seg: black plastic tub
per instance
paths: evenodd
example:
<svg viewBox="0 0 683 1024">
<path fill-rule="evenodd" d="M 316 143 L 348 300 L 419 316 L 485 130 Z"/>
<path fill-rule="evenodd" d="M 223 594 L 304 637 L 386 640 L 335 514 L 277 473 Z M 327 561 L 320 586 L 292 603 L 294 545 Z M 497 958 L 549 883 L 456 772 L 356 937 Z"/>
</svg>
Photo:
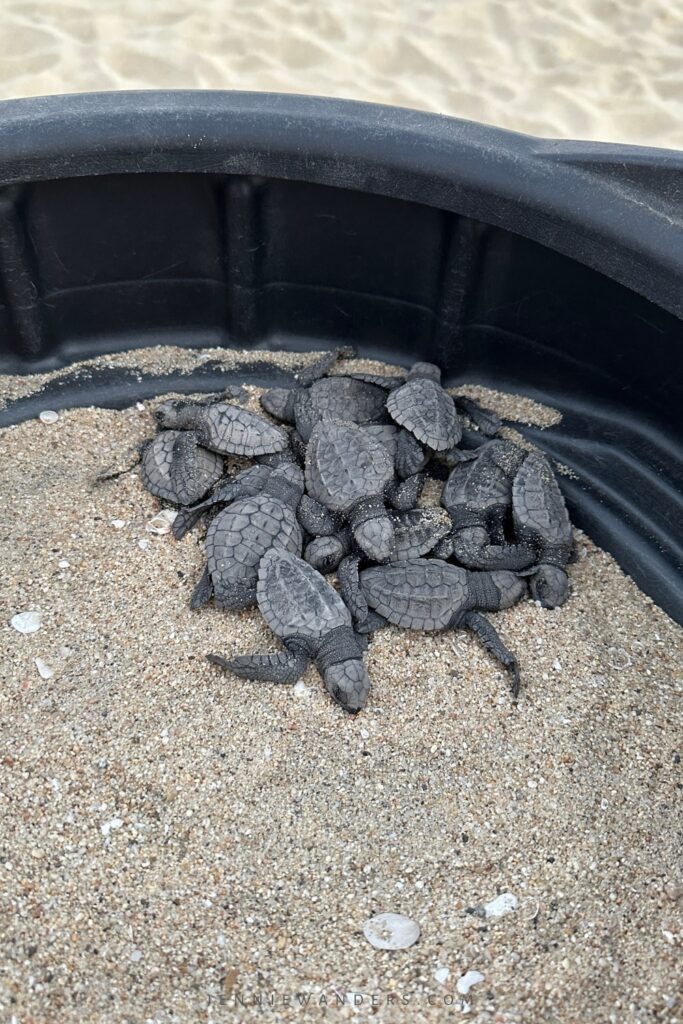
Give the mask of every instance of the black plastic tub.
<svg viewBox="0 0 683 1024">
<path fill-rule="evenodd" d="M 0 373 L 27 373 L 63 366 L 100 353 L 160 343 L 306 350 L 352 341 L 361 353 L 406 363 L 418 358 L 439 362 L 449 383 L 476 382 L 531 396 L 562 411 L 562 423 L 547 430 L 525 429 L 528 436 L 576 473 L 561 480 L 576 523 L 617 558 L 645 591 L 683 622 L 681 456 L 683 305 L 683 154 L 635 147 L 542 140 L 420 112 L 325 99 L 249 93 L 153 92 L 53 97 L 0 103 Z M 0 426 L 33 416 L 40 408 L 92 404 L 121 406 L 164 389 L 211 390 L 227 383 L 218 366 L 207 363 L 191 376 L 156 380 L 116 371 L 62 376 L 44 395 L 11 403 L 0 409 Z M 255 357 L 240 371 L 263 383 L 283 376 Z"/>
</svg>

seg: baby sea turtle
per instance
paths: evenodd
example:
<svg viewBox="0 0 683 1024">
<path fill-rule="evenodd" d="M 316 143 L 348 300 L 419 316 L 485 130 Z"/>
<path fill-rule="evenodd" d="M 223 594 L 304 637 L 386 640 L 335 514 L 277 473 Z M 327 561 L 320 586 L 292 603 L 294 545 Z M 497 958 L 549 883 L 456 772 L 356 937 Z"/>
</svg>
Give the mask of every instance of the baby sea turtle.
<svg viewBox="0 0 683 1024">
<path fill-rule="evenodd" d="M 496 569 L 521 570 L 531 565 L 535 559 L 535 549 L 528 545 L 506 543 L 504 529 L 510 511 L 513 481 L 527 453 L 516 444 L 506 440 L 496 440 L 487 444 L 473 461 L 464 462 L 453 469 L 443 489 L 441 503 L 450 515 L 454 531 L 448 541 L 441 545 L 438 553 L 443 556 L 453 555 L 456 561 L 470 569 L 491 570 Z"/>
<path fill-rule="evenodd" d="M 526 456 L 515 477 L 512 488 L 512 504 L 514 529 L 519 540 L 535 552 L 535 566 L 524 574 L 530 576 L 530 589 L 532 597 L 549 609 L 563 605 L 568 596 L 568 579 L 564 567 L 570 561 L 573 550 L 573 538 L 571 525 L 564 500 L 551 466 L 546 457 L 539 453 L 533 452 Z"/>
<path fill-rule="evenodd" d="M 314 382 L 308 389 L 300 389 L 297 393 L 294 404 L 294 420 L 298 434 L 307 443 L 314 427 L 322 419 L 334 419 L 363 424 L 376 423 L 389 420 L 386 410 L 386 393 L 375 385 L 342 376 L 333 376 Z"/>
<path fill-rule="evenodd" d="M 363 643 L 354 632 L 350 613 L 341 598 L 320 574 L 303 560 L 284 550 L 272 548 L 261 558 L 258 570 L 257 598 L 259 607 L 268 626 L 283 641 L 286 651 L 277 654 L 237 656 L 230 659 L 209 655 L 209 660 L 243 678 L 285 683 L 295 683 L 312 660 L 325 681 L 327 691 L 348 712 L 357 712 L 364 706 L 371 685 L 363 661 Z"/>
<path fill-rule="evenodd" d="M 355 541 L 366 555 L 376 561 L 384 561 L 391 557 L 394 541 L 394 529 L 384 506 L 385 493 L 394 480 L 393 463 L 385 447 L 357 425 L 334 420 L 323 420 L 313 430 L 307 449 L 305 472 L 309 501 L 301 503 L 299 512 L 300 520 L 308 532 L 316 536 L 337 532 L 340 518 L 350 524 Z"/>
<path fill-rule="evenodd" d="M 316 381 L 324 377 L 339 359 L 352 358 L 356 351 L 350 346 L 340 346 L 322 355 L 318 360 L 311 364 L 303 367 L 295 374 L 292 386 L 272 388 L 262 394 L 260 402 L 264 410 L 284 423 L 295 424 L 295 403 L 298 395 L 307 389 Z"/>
<path fill-rule="evenodd" d="M 176 430 L 160 431 L 153 440 L 141 447 L 140 476 L 144 487 L 153 495 L 178 505 L 188 505 L 201 499 L 223 474 L 223 460 L 219 455 L 199 445 L 196 435 Z"/>
<path fill-rule="evenodd" d="M 304 489 L 303 474 L 300 468 L 290 464 L 271 471 L 261 493 L 237 499 L 215 517 L 208 528 L 205 540 L 207 565 L 192 595 L 191 607 L 199 608 L 213 596 L 218 607 L 235 609 L 249 607 L 255 603 L 258 568 L 263 555 L 272 548 L 279 548 L 300 554 L 303 546 L 303 534 L 296 515 L 296 509 Z"/>
<path fill-rule="evenodd" d="M 360 572 L 359 581 L 362 597 L 375 614 L 369 624 L 358 623 L 358 629 L 378 628 L 384 619 L 387 623 L 414 630 L 437 631 L 464 627 L 475 633 L 489 652 L 511 672 L 513 697 L 519 693 L 519 673 L 516 658 L 505 646 L 494 627 L 480 612 L 501 610 L 513 606 L 526 592 L 526 583 L 512 572 L 502 571 L 477 573 L 460 568 L 438 559 L 417 558 L 364 569 Z"/>
<path fill-rule="evenodd" d="M 162 427 L 193 432 L 201 445 L 215 452 L 253 457 L 283 451 L 288 447 L 289 439 L 284 432 L 261 416 L 231 403 L 222 401 L 212 402 L 197 402 L 171 399 L 162 403 L 155 412 L 156 418 Z"/>
<path fill-rule="evenodd" d="M 394 547 L 392 557 L 395 561 L 418 557 L 429 553 L 450 531 L 450 523 L 444 511 L 434 508 L 414 508 L 403 512 L 390 512 L 388 516 L 394 528 Z M 337 533 L 327 536 L 316 537 L 308 544 L 304 552 L 304 559 L 324 574 L 333 572 L 344 558 L 358 551 L 350 528 L 346 527 Z"/>
<path fill-rule="evenodd" d="M 414 435 L 421 444 L 435 452 L 445 451 L 457 445 L 461 436 L 462 428 L 453 398 L 441 387 L 441 372 L 436 365 L 428 363 L 416 363 L 407 375 L 406 383 L 390 392 L 387 401 L 387 410 L 394 421 Z"/>
</svg>

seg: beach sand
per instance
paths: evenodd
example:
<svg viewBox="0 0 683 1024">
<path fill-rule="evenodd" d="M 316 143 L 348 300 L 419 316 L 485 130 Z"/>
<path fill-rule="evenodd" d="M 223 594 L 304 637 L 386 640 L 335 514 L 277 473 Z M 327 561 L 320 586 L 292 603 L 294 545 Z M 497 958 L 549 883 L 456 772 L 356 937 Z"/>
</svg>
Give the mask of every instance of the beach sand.
<svg viewBox="0 0 683 1024">
<path fill-rule="evenodd" d="M 335 0 L 264 0 L 257 4 L 228 0 L 96 0 L 61 0 L 49 3 L 5 0 L 0 27 L 0 97 L 97 90 L 153 88 L 202 88 L 268 90 L 337 96 L 426 109 L 539 135 L 677 147 L 683 147 L 683 5 L 669 0 L 572 0 L 481 0 L 477 4 L 459 0 Z"/>
<path fill-rule="evenodd" d="M 367 658 L 373 686 L 366 710 L 352 718 L 332 703 L 313 669 L 296 688 L 240 681 L 207 664 L 205 654 L 277 649 L 258 612 L 189 611 L 188 599 L 203 564 L 199 532 L 179 542 L 145 528 L 160 508 L 132 471 L 104 485 L 93 482 L 100 471 L 129 464 L 132 447 L 154 433 L 153 401 L 121 411 L 84 409 L 61 412 L 53 424 L 32 420 L 0 432 L 1 547 L 0 864 L 0 1018 L 4 1022 L 142 1022 L 323 1019 L 429 1022 L 461 1019 L 490 1024 L 608 1022 L 627 1024 L 681 1021 L 683 882 L 680 837 L 682 726 L 681 631 L 587 536 L 577 533 L 578 560 L 570 567 L 571 598 L 563 608 L 548 612 L 529 600 L 491 618 L 520 661 L 524 690 L 515 708 L 505 675 L 473 638 L 461 632 L 429 635 L 391 629 L 375 634 Z M 376 951 L 361 933 L 364 920 L 384 911 L 406 914 L 421 926 L 420 942 L 403 952 Z M 518 907 L 498 920 L 471 912 L 502 893 L 512 893 Z M 25 636 L 7 624 L 12 614 L 40 610 L 42 628 Z M 140 364 L 159 368 L 177 361 L 172 351 L 139 354 Z M 520 400 L 519 418 L 552 421 L 552 414 Z M 470 969 L 485 976 L 465 997 L 456 982 Z M 486 400 L 514 416 L 515 398 L 485 393 Z M 36 657 L 54 672 L 43 679 Z"/>
</svg>

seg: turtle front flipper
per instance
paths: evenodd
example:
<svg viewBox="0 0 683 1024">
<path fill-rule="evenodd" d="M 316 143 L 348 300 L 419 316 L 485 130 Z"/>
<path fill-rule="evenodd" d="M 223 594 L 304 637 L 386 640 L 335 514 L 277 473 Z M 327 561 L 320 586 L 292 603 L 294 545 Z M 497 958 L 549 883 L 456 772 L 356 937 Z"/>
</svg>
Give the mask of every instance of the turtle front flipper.
<svg viewBox="0 0 683 1024">
<path fill-rule="evenodd" d="M 466 568 L 480 570 L 501 570 L 518 571 L 528 568 L 535 560 L 536 556 L 533 549 L 523 544 L 505 544 L 497 545 L 489 543 L 490 538 L 486 529 L 480 526 L 455 531 L 452 536 L 453 557 Z"/>
<path fill-rule="evenodd" d="M 325 376 L 338 360 L 352 358 L 356 355 L 353 346 L 346 346 L 340 346 L 330 351 L 323 354 L 318 360 L 313 363 L 303 367 L 295 373 L 295 379 L 300 387 L 305 387 Z"/>
<path fill-rule="evenodd" d="M 368 606 L 361 588 L 359 576 L 359 559 L 354 556 L 348 556 L 342 560 L 337 569 L 337 576 L 340 586 L 340 593 L 353 618 L 357 629 L 368 617 Z"/>
<path fill-rule="evenodd" d="M 511 688 L 512 696 L 516 700 L 519 694 L 520 686 L 520 680 L 518 664 L 516 658 L 504 644 L 494 626 L 482 615 L 472 610 L 463 614 L 455 624 L 466 628 L 473 632 L 479 638 L 483 645 L 511 674 Z"/>
<path fill-rule="evenodd" d="M 454 396 L 455 405 L 459 413 L 463 414 L 485 435 L 491 437 L 496 436 L 502 425 L 502 418 L 495 412 L 485 407 L 475 400 L 466 396 Z"/>
<path fill-rule="evenodd" d="M 297 510 L 297 517 L 299 522 L 308 533 L 315 537 L 331 536 L 339 530 L 339 518 L 322 504 L 304 493 L 299 503 Z"/>
<path fill-rule="evenodd" d="M 419 498 L 425 483 L 425 474 L 417 472 L 414 476 L 410 476 L 398 483 L 390 484 L 386 491 L 387 502 L 398 511 L 407 511 L 414 508 Z"/>
<path fill-rule="evenodd" d="M 301 651 L 287 652 L 258 655 L 242 655 L 227 659 L 211 654 L 207 655 L 207 660 L 221 668 L 234 674 L 241 678 L 283 684 L 293 684 L 303 675 L 310 662 L 309 657 Z"/>
</svg>

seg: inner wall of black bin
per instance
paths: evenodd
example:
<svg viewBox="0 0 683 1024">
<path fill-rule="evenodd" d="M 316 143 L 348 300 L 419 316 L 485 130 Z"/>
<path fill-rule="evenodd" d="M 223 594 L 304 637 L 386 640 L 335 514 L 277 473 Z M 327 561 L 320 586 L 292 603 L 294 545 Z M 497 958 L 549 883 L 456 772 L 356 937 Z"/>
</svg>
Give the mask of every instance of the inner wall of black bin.
<svg viewBox="0 0 683 1024">
<path fill-rule="evenodd" d="M 683 621 L 680 591 L 683 470 L 678 446 L 683 402 L 681 374 L 676 369 L 682 338 L 681 322 L 605 276 L 517 234 L 422 204 L 296 181 L 200 174 L 128 174 L 34 183 L 14 190 L 0 211 L 0 372 L 27 373 L 60 366 L 104 352 L 162 343 L 307 350 L 351 341 L 360 353 L 403 363 L 419 358 L 439 363 L 449 383 L 472 381 L 537 397 L 563 412 L 563 424 L 546 431 L 528 430 L 529 436 L 578 475 L 562 481 L 576 522 L 614 555 L 649 594 Z M 51 397 L 56 406 L 85 401 L 119 405 L 175 384 L 185 390 L 207 390 L 225 381 L 224 373 L 199 369 L 191 378 L 140 381 L 112 370 L 90 379 L 65 377 Z M 4 409 L 3 422 L 32 415 L 26 402 Z M 280 372 L 258 365 L 257 352 L 248 372 L 265 381 Z"/>
</svg>

